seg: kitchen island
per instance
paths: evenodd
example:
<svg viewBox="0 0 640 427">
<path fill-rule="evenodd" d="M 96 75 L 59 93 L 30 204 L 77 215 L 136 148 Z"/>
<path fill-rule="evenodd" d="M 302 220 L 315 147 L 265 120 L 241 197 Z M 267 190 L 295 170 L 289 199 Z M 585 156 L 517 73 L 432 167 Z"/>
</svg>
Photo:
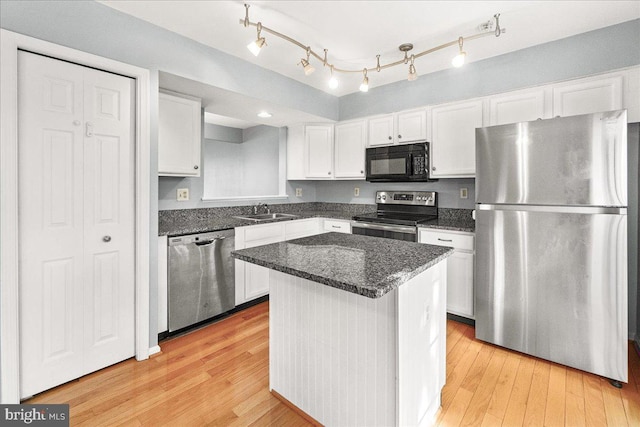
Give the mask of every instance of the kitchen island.
<svg viewBox="0 0 640 427">
<path fill-rule="evenodd" d="M 449 248 L 351 234 L 328 233 L 241 250 L 232 253 L 236 258 L 269 269 L 270 295 L 270 389 L 323 425 L 429 425 L 440 406 L 440 392 L 445 382 L 446 294 L 446 259 L 453 251 Z"/>
</svg>

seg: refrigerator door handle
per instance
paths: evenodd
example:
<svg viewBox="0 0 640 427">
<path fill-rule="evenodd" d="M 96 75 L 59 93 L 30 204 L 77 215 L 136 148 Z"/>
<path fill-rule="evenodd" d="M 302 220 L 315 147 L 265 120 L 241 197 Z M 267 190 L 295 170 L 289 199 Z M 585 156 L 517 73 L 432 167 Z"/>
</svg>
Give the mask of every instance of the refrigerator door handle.
<svg viewBox="0 0 640 427">
<path fill-rule="evenodd" d="M 561 213 L 584 214 L 600 214 L 623 215 L 627 215 L 627 208 L 625 207 L 588 206 L 562 206 L 540 205 L 514 205 L 492 204 L 476 204 L 476 210 L 487 211 L 523 211 L 540 212 Z"/>
</svg>

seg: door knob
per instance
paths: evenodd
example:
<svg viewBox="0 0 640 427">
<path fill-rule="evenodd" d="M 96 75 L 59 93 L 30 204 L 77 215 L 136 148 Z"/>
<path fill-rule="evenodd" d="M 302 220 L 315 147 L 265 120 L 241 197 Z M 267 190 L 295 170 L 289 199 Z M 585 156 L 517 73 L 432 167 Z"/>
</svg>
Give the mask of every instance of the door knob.
<svg viewBox="0 0 640 427">
<path fill-rule="evenodd" d="M 110 242 L 111 240 L 111 236 L 106 235 L 106 236 L 103 237 L 103 241 L 106 242 Z"/>
</svg>

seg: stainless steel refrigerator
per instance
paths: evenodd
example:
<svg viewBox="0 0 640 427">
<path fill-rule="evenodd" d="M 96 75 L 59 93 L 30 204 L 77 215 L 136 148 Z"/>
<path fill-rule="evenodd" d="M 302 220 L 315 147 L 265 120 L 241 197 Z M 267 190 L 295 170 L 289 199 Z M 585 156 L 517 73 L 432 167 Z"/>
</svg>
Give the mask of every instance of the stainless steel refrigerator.
<svg viewBox="0 0 640 427">
<path fill-rule="evenodd" d="M 488 127 L 476 130 L 476 338 L 618 381 L 627 382 L 627 339 L 627 117 L 626 110 Z"/>
</svg>

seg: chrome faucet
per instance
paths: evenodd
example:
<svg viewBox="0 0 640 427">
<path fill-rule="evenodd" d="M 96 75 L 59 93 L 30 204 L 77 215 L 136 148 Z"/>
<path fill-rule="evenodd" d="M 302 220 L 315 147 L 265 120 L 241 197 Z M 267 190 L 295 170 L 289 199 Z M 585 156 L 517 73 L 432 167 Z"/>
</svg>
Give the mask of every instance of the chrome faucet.
<svg viewBox="0 0 640 427">
<path fill-rule="evenodd" d="M 257 214 L 260 209 L 260 207 L 264 207 L 266 211 L 266 213 L 270 214 L 270 209 L 267 204 L 263 203 L 258 203 L 257 205 L 253 206 L 253 211 L 254 215 Z"/>
</svg>

